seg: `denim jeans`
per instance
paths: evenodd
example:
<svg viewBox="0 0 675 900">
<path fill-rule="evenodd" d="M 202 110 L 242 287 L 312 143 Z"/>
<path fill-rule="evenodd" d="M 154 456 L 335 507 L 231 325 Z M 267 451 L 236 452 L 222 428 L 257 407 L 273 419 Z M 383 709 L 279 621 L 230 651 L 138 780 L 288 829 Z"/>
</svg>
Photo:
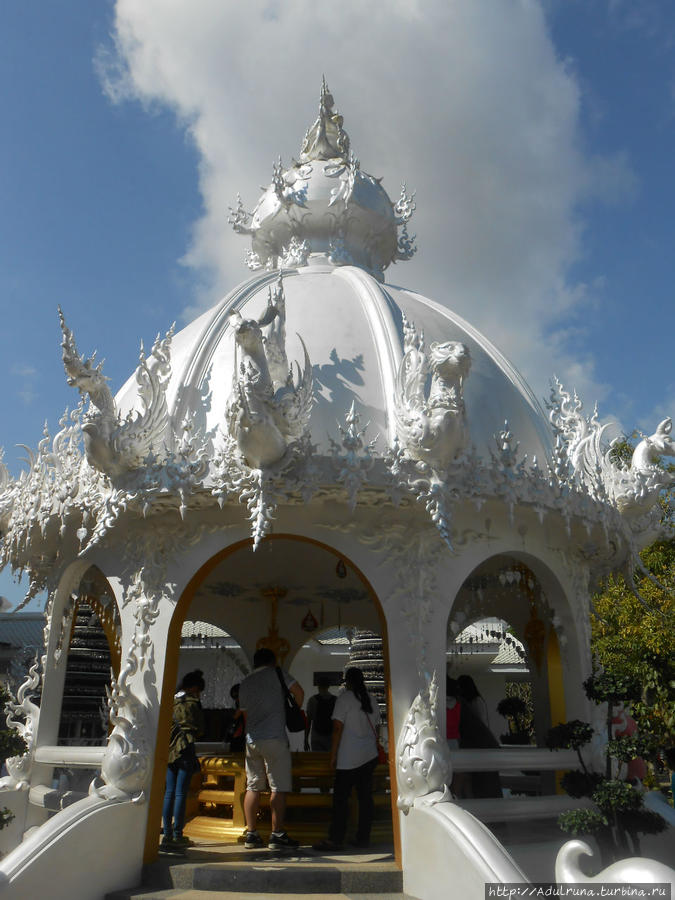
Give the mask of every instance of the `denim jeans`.
<svg viewBox="0 0 675 900">
<path fill-rule="evenodd" d="M 166 784 L 162 815 L 163 823 L 164 838 L 169 840 L 181 837 L 183 829 L 187 796 L 192 775 L 195 771 L 192 761 L 179 759 L 167 767 Z"/>
<path fill-rule="evenodd" d="M 343 844 L 347 826 L 349 799 L 353 786 L 356 790 L 358 801 L 358 824 L 355 838 L 358 843 L 365 844 L 369 842 L 374 809 L 372 794 L 373 773 L 378 761 L 377 757 L 363 765 L 353 769 L 337 769 L 335 775 L 332 816 L 332 820 L 329 832 L 330 840 L 337 844 Z"/>
</svg>

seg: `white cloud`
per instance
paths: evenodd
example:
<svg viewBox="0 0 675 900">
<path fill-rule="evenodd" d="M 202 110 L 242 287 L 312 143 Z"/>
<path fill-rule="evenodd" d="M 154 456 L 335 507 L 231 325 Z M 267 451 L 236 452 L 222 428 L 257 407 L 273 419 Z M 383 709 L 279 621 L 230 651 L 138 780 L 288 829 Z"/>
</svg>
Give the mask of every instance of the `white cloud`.
<svg viewBox="0 0 675 900">
<path fill-rule="evenodd" d="M 16 364 L 11 366 L 10 371 L 12 375 L 24 378 L 34 378 L 37 374 L 37 370 L 35 367 L 28 364 Z"/>
<path fill-rule="evenodd" d="M 487 334 L 522 370 L 540 396 L 554 371 L 590 401 L 606 392 L 595 380 L 592 359 L 577 351 L 569 336 L 579 313 L 595 300 L 595 287 L 570 283 L 569 266 L 579 256 L 582 227 L 578 206 L 593 192 L 613 201 L 628 195 L 636 187 L 626 158 L 587 158 L 580 135 L 580 89 L 574 70 L 555 54 L 541 6 L 533 0 L 344 0 L 339 5 L 299 0 L 192 0 L 116 0 L 115 53 L 103 52 L 98 57 L 110 97 L 170 106 L 200 152 L 199 178 L 205 213 L 195 226 L 184 260 L 197 271 L 202 288 L 197 305 L 210 303 L 248 274 L 241 263 L 245 245 L 227 226 L 227 208 L 239 190 L 251 209 L 278 153 L 289 163 L 315 113 L 321 74 L 325 73 L 363 169 L 380 177 L 394 198 L 402 180 L 417 191 L 418 210 L 412 224 L 420 251 L 415 259 L 389 271 L 387 280 L 414 288 L 455 309 Z"/>
</svg>

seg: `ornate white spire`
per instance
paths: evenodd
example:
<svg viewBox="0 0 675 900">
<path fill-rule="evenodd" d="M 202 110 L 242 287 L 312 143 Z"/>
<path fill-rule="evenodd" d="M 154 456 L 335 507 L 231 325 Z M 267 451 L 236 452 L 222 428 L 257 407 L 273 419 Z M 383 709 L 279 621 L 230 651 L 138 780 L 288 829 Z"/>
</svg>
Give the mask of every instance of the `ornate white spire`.
<svg viewBox="0 0 675 900">
<path fill-rule="evenodd" d="M 327 86 L 324 75 L 322 82 L 319 104 L 319 115 L 315 122 L 306 133 L 300 156 L 300 162 L 305 163 L 311 160 L 347 159 L 349 152 L 349 137 L 342 127 L 343 119 L 334 108 L 334 99 Z"/>
<path fill-rule="evenodd" d="M 235 231 L 251 236 L 251 249 L 247 251 L 247 263 L 251 269 L 295 267 L 317 263 L 359 266 L 381 281 L 390 262 L 408 259 L 415 253 L 414 236 L 409 236 L 406 225 L 415 208 L 414 194 L 408 195 L 404 187 L 396 204 L 392 202 L 378 179 L 363 172 L 358 161 L 350 151 L 350 142 L 324 77 L 321 88 L 318 117 L 305 135 L 299 159 L 286 169 L 278 162 L 273 167 L 273 178 L 252 213 L 247 212 L 239 196 L 229 219 Z"/>
</svg>

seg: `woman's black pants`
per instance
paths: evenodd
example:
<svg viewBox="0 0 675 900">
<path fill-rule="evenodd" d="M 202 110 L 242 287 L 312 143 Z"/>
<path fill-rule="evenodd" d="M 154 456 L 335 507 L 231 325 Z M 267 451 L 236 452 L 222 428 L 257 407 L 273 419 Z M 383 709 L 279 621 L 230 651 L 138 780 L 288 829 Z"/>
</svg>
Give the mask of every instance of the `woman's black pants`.
<svg viewBox="0 0 675 900">
<path fill-rule="evenodd" d="M 378 761 L 377 756 L 363 765 L 352 769 L 336 769 L 335 776 L 332 815 L 332 820 L 329 835 L 331 841 L 337 844 L 344 843 L 347 825 L 349 805 L 349 800 L 352 788 L 356 789 L 359 809 L 357 830 L 355 839 L 358 844 L 368 844 L 370 839 L 370 833 L 374 809 L 372 791 L 373 773 Z"/>
</svg>

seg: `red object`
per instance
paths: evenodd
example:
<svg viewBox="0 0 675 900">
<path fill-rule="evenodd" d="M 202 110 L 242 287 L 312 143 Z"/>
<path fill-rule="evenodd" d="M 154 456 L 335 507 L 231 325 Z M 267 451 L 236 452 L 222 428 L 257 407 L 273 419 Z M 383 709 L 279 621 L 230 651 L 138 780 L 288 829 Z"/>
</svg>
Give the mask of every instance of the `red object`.
<svg viewBox="0 0 675 900">
<path fill-rule="evenodd" d="M 461 706 L 460 702 L 456 702 L 452 707 L 446 707 L 446 739 L 459 739 L 459 726 Z"/>
<path fill-rule="evenodd" d="M 620 709 L 617 714 L 612 720 L 612 734 L 614 738 L 629 737 L 633 736 L 638 731 L 637 724 L 630 714 L 624 709 Z M 644 780 L 648 771 L 646 761 L 640 757 L 636 757 L 627 764 L 626 780 L 630 781 L 634 779 Z"/>
</svg>

